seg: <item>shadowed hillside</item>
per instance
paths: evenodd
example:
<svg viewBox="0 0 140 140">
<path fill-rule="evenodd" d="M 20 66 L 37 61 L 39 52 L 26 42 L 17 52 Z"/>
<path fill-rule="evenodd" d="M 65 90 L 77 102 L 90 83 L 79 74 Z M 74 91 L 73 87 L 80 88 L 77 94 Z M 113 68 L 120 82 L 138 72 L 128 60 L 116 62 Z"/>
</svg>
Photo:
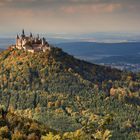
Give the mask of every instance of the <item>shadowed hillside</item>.
<svg viewBox="0 0 140 140">
<path fill-rule="evenodd" d="M 39 89 L 44 90 L 50 92 L 58 92 L 75 93 L 84 88 L 90 89 L 94 84 L 95 83 L 100 83 L 106 80 L 117 80 L 121 78 L 121 72 L 118 70 L 107 67 L 95 65 L 84 61 L 79 60 L 70 55 L 69 55 L 58 48 L 53 48 L 52 50 L 45 53 L 40 52 L 38 53 L 32 53 L 26 52 L 19 50 L 10 49 L 3 51 L 0 55 L 0 85 L 1 89 L 8 88 L 15 90 Z"/>
</svg>

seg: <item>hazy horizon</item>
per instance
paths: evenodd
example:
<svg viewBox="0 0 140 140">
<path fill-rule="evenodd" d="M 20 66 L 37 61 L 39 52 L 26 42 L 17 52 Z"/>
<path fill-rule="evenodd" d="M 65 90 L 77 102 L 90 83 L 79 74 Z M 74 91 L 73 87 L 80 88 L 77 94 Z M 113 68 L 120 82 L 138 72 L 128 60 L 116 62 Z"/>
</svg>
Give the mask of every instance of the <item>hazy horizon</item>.
<svg viewBox="0 0 140 140">
<path fill-rule="evenodd" d="M 72 42 L 98 42 L 111 43 L 128 42 L 140 42 L 140 33 L 136 32 L 131 33 L 125 32 L 104 32 L 86 33 L 49 33 L 45 32 L 47 33 L 39 33 L 40 37 L 45 37 L 49 43 L 55 43 Z M 19 35 L 21 34 L 21 30 L 18 32 L 17 32 L 6 34 L 1 35 L 0 33 L 0 38 L 3 43 L 2 39 L 11 39 L 15 41 L 15 38 L 17 34 Z M 27 30 L 25 30 L 25 34 L 28 35 L 31 33 Z M 33 36 L 37 36 L 38 32 L 33 32 Z"/>
</svg>

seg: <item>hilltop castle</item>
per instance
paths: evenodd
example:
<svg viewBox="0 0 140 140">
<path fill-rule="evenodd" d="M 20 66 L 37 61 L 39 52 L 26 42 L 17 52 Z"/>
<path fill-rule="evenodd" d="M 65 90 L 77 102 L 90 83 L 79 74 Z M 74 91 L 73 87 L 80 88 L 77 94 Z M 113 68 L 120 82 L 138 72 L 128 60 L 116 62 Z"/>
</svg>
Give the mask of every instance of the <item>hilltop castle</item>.
<svg viewBox="0 0 140 140">
<path fill-rule="evenodd" d="M 24 30 L 22 30 L 22 32 L 21 36 L 17 35 L 16 40 L 16 45 L 12 47 L 14 48 L 21 49 L 22 49 L 26 51 L 34 53 L 34 52 L 38 52 L 42 51 L 44 52 L 51 49 L 49 44 L 48 43 L 43 36 L 42 40 L 39 36 L 38 34 L 37 37 L 33 37 L 32 33 L 30 33 L 30 36 L 26 36 Z"/>
</svg>

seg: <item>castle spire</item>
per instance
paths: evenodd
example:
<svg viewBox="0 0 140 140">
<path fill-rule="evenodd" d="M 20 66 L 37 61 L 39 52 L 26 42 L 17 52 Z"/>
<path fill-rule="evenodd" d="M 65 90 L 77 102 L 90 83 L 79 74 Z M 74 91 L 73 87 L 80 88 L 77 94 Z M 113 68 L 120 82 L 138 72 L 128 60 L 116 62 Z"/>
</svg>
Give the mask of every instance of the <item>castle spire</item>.
<svg viewBox="0 0 140 140">
<path fill-rule="evenodd" d="M 19 35 L 17 33 L 17 39 L 19 39 Z"/>
<path fill-rule="evenodd" d="M 37 39 L 39 39 L 39 34 L 37 34 Z"/>
<path fill-rule="evenodd" d="M 46 43 L 46 41 L 44 37 L 42 39 L 42 45 L 45 45 Z"/>
<path fill-rule="evenodd" d="M 30 34 L 30 38 L 34 37 L 33 36 L 31 32 Z"/>
<path fill-rule="evenodd" d="M 25 37 L 25 33 L 23 28 L 21 37 L 24 38 Z"/>
<path fill-rule="evenodd" d="M 25 35 L 24 28 L 22 31 L 22 35 Z"/>
</svg>

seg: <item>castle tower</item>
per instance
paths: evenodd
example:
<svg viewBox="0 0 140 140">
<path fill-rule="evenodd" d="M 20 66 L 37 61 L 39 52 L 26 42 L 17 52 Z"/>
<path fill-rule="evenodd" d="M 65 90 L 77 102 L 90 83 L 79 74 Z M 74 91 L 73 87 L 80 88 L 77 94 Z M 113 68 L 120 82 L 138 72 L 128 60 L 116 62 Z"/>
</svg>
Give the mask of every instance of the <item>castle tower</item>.
<svg viewBox="0 0 140 140">
<path fill-rule="evenodd" d="M 22 31 L 22 35 L 25 35 L 24 28 Z"/>
<path fill-rule="evenodd" d="M 17 33 L 17 38 L 15 39 L 19 39 L 19 35 Z"/>
<path fill-rule="evenodd" d="M 17 47 L 18 45 L 19 39 L 20 39 L 18 34 L 17 33 L 16 42 Z"/>
<path fill-rule="evenodd" d="M 37 38 L 39 41 L 39 34 L 37 34 Z"/>
<path fill-rule="evenodd" d="M 31 32 L 30 34 L 30 38 L 34 37 L 33 36 Z"/>
<path fill-rule="evenodd" d="M 45 45 L 46 43 L 46 41 L 44 37 L 42 39 L 42 45 Z"/>
<path fill-rule="evenodd" d="M 21 37 L 24 38 L 25 37 L 25 33 L 23 28 Z"/>
</svg>

